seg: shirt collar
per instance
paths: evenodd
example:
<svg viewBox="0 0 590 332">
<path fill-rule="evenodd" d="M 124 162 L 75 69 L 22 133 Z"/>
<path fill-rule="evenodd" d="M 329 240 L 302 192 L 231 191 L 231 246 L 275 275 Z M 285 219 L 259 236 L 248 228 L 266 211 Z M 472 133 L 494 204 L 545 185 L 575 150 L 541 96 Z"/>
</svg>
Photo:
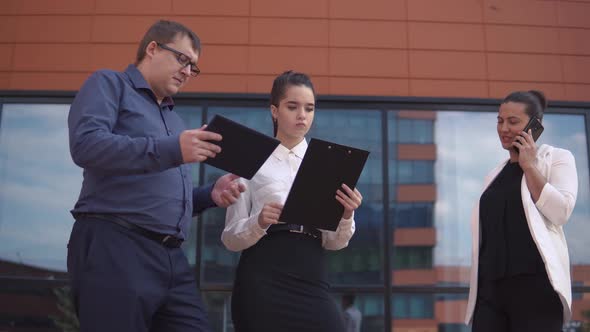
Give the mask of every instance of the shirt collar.
<svg viewBox="0 0 590 332">
<path fill-rule="evenodd" d="M 142 74 L 134 64 L 129 64 L 125 71 L 125 72 L 129 78 L 134 87 L 134 88 L 142 90 L 147 90 L 154 99 L 154 100 L 158 100 L 157 99 L 150 86 L 143 76 Z M 169 96 L 162 99 L 160 106 L 163 107 L 168 107 L 171 111 L 174 107 L 174 103 L 173 99 Z"/>
<path fill-rule="evenodd" d="M 290 150 L 286 147 L 281 144 L 279 144 L 273 153 L 273 156 L 282 161 L 282 160 L 286 159 L 289 153 L 291 152 L 300 159 L 303 159 L 304 156 L 308 146 L 308 144 L 304 138 L 303 140 Z"/>
</svg>

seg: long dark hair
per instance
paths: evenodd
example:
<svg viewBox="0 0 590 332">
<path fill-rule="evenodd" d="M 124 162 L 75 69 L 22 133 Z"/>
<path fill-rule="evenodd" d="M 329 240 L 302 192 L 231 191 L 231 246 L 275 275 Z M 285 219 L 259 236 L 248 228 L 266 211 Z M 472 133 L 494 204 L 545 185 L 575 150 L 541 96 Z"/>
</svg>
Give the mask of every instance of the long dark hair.
<svg viewBox="0 0 590 332">
<path fill-rule="evenodd" d="M 502 102 L 502 104 L 509 102 L 521 103 L 525 105 L 525 110 L 526 114 L 530 117 L 536 117 L 540 120 L 542 120 L 544 112 L 547 107 L 547 101 L 545 96 L 543 92 L 536 90 L 531 90 L 527 91 L 518 91 L 510 93 Z"/>
<path fill-rule="evenodd" d="M 293 71 L 289 70 L 284 72 L 275 78 L 272 88 L 271 92 L 270 101 L 270 105 L 273 105 L 278 108 L 281 100 L 285 97 L 285 94 L 288 87 L 293 86 L 303 86 L 307 87 L 311 90 L 313 94 L 315 100 L 315 90 L 309 76 L 303 73 Z M 276 138 L 278 127 L 277 122 L 273 119 L 273 133 Z"/>
</svg>

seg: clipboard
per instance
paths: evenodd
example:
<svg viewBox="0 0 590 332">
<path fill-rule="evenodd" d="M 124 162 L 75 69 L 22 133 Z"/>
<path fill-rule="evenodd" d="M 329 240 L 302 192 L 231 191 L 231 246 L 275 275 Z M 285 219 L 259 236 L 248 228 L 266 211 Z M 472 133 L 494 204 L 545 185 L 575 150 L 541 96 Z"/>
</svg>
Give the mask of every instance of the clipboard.
<svg viewBox="0 0 590 332">
<path fill-rule="evenodd" d="M 208 141 L 221 147 L 222 151 L 213 158 L 206 159 L 204 163 L 223 170 L 237 175 L 246 179 L 251 179 L 256 173 L 280 143 L 279 140 L 263 134 L 220 115 L 215 115 L 204 130 L 220 134 L 224 138 L 220 141 Z"/>
<path fill-rule="evenodd" d="M 337 189 L 341 189 L 342 182 L 354 189 L 369 155 L 369 151 L 312 138 L 310 142 L 286 200 L 278 221 L 285 223 L 303 225 L 320 229 L 335 231 L 336 230 L 344 212 L 344 208 L 335 198 Z"/>
</svg>

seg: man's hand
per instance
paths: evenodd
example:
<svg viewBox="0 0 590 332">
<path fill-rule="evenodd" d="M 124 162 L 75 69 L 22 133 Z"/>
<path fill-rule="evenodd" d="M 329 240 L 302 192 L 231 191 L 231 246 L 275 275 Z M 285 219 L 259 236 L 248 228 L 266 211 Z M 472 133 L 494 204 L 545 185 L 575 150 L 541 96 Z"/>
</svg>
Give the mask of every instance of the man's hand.
<svg viewBox="0 0 590 332">
<path fill-rule="evenodd" d="M 186 130 L 181 133 L 179 141 L 183 160 L 184 163 L 202 162 L 209 158 L 215 157 L 221 150 L 219 146 L 206 141 L 221 141 L 222 135 L 204 130 L 207 125 L 203 125 L 201 128 L 197 129 Z"/>
<path fill-rule="evenodd" d="M 212 191 L 211 195 L 213 200 L 217 206 L 225 208 L 231 205 L 237 201 L 241 193 L 247 189 L 243 183 L 238 183 L 239 176 L 232 174 L 226 174 L 218 179 L 215 184 Z"/>
</svg>

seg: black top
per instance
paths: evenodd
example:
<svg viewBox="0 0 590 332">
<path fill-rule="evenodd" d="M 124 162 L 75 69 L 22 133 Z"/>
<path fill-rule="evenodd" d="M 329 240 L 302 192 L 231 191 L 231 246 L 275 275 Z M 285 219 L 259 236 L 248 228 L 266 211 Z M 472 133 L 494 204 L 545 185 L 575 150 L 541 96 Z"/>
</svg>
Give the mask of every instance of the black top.
<svg viewBox="0 0 590 332">
<path fill-rule="evenodd" d="M 544 264 L 530 232 L 522 204 L 521 187 L 523 172 L 518 163 L 509 162 L 482 195 L 480 199 L 480 213 L 481 243 L 479 257 L 479 279 L 493 280 L 523 274 L 533 274 L 543 272 Z"/>
</svg>

